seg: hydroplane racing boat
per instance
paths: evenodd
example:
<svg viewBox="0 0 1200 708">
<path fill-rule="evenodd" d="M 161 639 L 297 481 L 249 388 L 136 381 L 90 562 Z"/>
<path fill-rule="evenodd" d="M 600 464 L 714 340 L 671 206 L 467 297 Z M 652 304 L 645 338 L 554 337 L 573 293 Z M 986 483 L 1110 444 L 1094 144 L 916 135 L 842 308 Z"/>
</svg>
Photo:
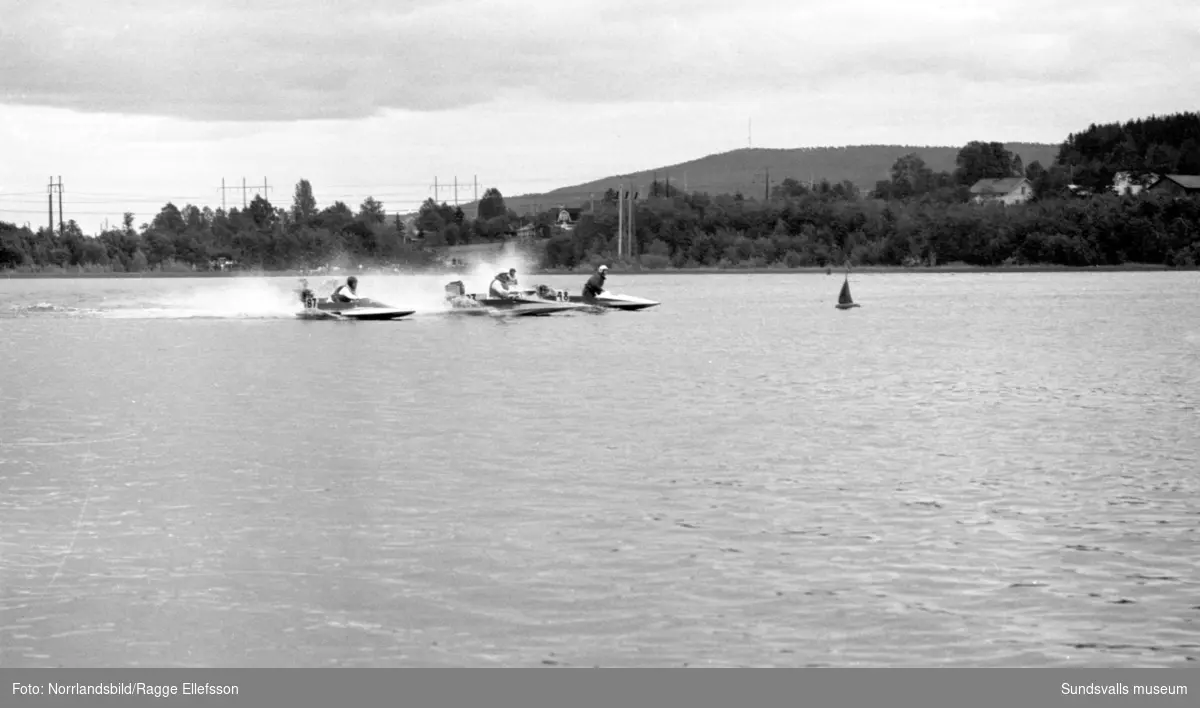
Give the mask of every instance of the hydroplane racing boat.
<svg viewBox="0 0 1200 708">
<path fill-rule="evenodd" d="M 566 291 L 554 289 L 545 285 L 540 285 L 533 289 L 522 291 L 522 294 L 532 298 L 560 302 L 568 302 L 579 305 L 599 308 L 635 311 L 657 306 L 659 302 L 643 298 L 620 294 L 614 294 L 607 291 L 603 292 L 594 298 L 588 298 L 578 295 L 569 295 Z"/>
<path fill-rule="evenodd" d="M 581 309 L 581 305 L 567 301 L 552 301 L 537 297 L 521 295 L 516 297 L 504 298 L 492 298 L 477 294 L 466 294 L 463 281 L 454 281 L 445 286 L 446 299 L 451 305 L 450 313 L 468 315 L 502 314 L 512 316 L 541 316 L 570 310 Z"/>
<path fill-rule="evenodd" d="M 331 319 L 348 320 L 396 320 L 413 314 L 415 310 L 398 309 L 368 298 L 361 298 L 351 302 L 335 302 L 328 298 L 318 299 L 309 290 L 303 294 L 304 309 L 295 315 L 300 319 L 325 320 Z"/>
</svg>

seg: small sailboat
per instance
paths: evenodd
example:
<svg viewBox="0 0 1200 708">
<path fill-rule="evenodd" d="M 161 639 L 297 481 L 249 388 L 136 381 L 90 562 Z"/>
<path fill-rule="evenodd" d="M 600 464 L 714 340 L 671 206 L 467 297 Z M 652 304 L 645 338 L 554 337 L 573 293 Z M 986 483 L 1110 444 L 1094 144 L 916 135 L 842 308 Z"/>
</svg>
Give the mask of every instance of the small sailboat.
<svg viewBox="0 0 1200 708">
<path fill-rule="evenodd" d="M 849 267 L 847 263 L 847 273 L 842 287 L 838 297 L 838 302 L 835 308 L 844 310 L 859 307 L 861 306 L 854 302 L 851 293 L 848 281 Z"/>
</svg>

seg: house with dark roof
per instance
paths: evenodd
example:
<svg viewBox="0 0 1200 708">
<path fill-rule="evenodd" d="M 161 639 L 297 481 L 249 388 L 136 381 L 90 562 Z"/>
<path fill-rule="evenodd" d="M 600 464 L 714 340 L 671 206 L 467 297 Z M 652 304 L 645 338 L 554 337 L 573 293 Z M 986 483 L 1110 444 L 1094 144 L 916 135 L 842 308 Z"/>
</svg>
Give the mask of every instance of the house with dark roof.
<svg viewBox="0 0 1200 708">
<path fill-rule="evenodd" d="M 992 203 L 1013 204 L 1025 202 L 1033 197 L 1033 187 L 1031 182 L 1023 177 L 995 178 L 981 179 L 971 186 L 970 191 L 972 201 L 976 203 Z"/>
<path fill-rule="evenodd" d="M 1200 175 L 1189 175 L 1170 174 L 1164 175 L 1152 184 L 1148 189 L 1153 192 L 1170 194 L 1174 196 L 1188 196 L 1200 194 Z"/>
</svg>

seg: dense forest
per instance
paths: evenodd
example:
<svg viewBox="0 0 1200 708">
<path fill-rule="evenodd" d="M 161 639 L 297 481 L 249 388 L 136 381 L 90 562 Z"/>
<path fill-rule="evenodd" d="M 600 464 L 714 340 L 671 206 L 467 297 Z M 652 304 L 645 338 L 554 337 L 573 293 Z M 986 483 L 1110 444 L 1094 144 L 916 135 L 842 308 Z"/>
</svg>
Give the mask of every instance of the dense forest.
<svg viewBox="0 0 1200 708">
<path fill-rule="evenodd" d="M 1200 196 L 1176 197 L 1147 190 L 1133 196 L 1112 191 L 1115 175 L 1124 171 L 1145 184 L 1159 174 L 1200 174 L 1200 114 L 1188 113 L 1099 126 L 1068 136 L 1052 165 L 1025 164 L 1001 143 L 975 141 L 958 151 L 955 170 L 934 171 L 915 153 L 896 159 L 889 177 L 864 194 L 852 182 L 804 181 L 788 176 L 760 195 L 685 193 L 674 183 L 654 181 L 644 194 L 635 195 L 635 253 L 629 267 L 795 267 L 850 262 L 861 265 L 929 265 L 956 261 L 985 266 L 1008 264 L 1112 265 L 1136 263 L 1194 266 L 1200 263 Z M 330 263 L 422 266 L 441 258 L 443 246 L 510 239 L 521 225 L 531 224 L 547 268 L 584 267 L 615 256 L 618 194 L 610 188 L 568 231 L 557 228 L 558 208 L 518 217 L 495 187 L 486 192 L 473 219 L 460 209 L 428 199 L 411 222 L 386 215 L 383 205 L 368 196 L 355 212 L 342 201 L 318 210 L 312 186 L 303 179 L 296 185 L 290 209 L 277 208 L 260 196 L 241 211 L 166 204 L 150 222 L 135 227 L 132 214 L 120 226 L 90 237 L 71 220 L 54 230 L 33 231 L 0 222 L 0 270 L 97 271 L 205 270 L 224 258 L 243 267 L 270 270 L 319 267 Z M 1026 177 L 1033 189 L 1030 202 L 1010 205 L 972 203 L 969 189 L 980 178 Z"/>
</svg>

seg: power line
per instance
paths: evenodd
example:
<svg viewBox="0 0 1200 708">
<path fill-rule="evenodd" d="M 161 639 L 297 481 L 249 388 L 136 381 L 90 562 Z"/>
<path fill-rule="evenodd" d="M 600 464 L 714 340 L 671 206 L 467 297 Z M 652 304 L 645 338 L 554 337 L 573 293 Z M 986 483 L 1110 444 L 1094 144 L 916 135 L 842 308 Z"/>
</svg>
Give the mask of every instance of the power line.
<svg viewBox="0 0 1200 708">
<path fill-rule="evenodd" d="M 219 188 L 222 196 L 222 210 L 227 212 L 227 206 L 225 196 L 226 190 L 234 190 L 239 189 L 235 186 L 226 187 L 225 178 L 222 178 L 222 186 Z M 243 208 L 247 208 L 247 193 L 248 189 L 246 178 L 243 176 L 241 189 L 243 197 Z M 262 196 L 265 200 L 269 201 L 267 193 L 271 188 L 268 184 L 267 178 L 265 176 L 262 188 L 262 193 L 256 193 L 256 196 Z"/>
<path fill-rule="evenodd" d="M 205 203 L 212 195 L 196 194 L 177 194 L 153 196 L 145 192 L 113 192 L 107 193 L 78 191 L 72 193 L 76 203 L 96 204 L 139 203 L 155 203 L 159 204 L 189 202 Z M 423 201 L 418 190 L 380 189 L 361 192 L 331 192 L 327 190 L 314 190 L 314 196 L 321 197 L 318 201 L 326 201 L 351 199 L 356 201 L 360 196 L 367 195 L 380 199 Z M 539 195 L 553 192 L 552 197 L 585 196 L 594 193 L 595 189 L 566 190 L 548 187 L 543 189 L 527 188 L 519 194 L 510 193 L 505 199 Z M 27 198 L 11 199 L 6 197 L 31 197 L 45 192 L 4 192 L 5 202 L 10 203 L 37 204 L 40 200 Z M 247 182 L 246 191 L 256 193 L 263 189 L 267 191 L 277 189 L 269 184 L 252 186 Z M 242 186 L 232 186 L 225 184 L 225 191 L 242 189 Z M 475 200 L 478 200 L 478 181 L 473 184 Z M 448 189 L 453 186 L 438 183 L 438 191 L 444 188 Z"/>
<path fill-rule="evenodd" d="M 140 217 L 156 214 L 167 204 L 208 209 L 212 194 L 163 194 L 157 197 L 151 192 L 140 190 L 100 190 L 72 192 L 77 206 L 93 208 L 75 212 L 81 216 L 91 215 L 108 216 L 128 212 Z M 594 187 L 590 182 L 587 187 L 576 189 L 556 189 L 550 183 L 539 187 L 538 182 L 547 182 L 554 178 L 540 175 L 532 179 L 525 175 L 528 185 L 518 194 L 510 193 L 506 200 L 519 210 L 529 210 L 531 198 L 547 195 L 556 202 L 586 201 L 594 195 Z M 361 185 L 364 191 L 385 204 L 389 212 L 408 213 L 417 211 L 427 198 L 421 195 L 421 183 L 397 182 L 386 185 Z M 4 205 L 0 213 L 31 216 L 37 211 L 37 191 L 4 192 Z M 351 205 L 357 203 L 363 192 L 348 194 L 351 184 L 315 190 L 321 204 L 330 205 L 338 201 Z M 248 179 L 243 179 L 243 202 L 248 205 L 248 194 L 254 191 L 266 197 L 273 188 L 265 177 L 262 186 L 251 186 Z M 435 180 L 435 196 L 440 201 L 442 187 L 458 187 L 456 176 L 448 185 L 438 176 Z M 228 191 L 240 189 L 222 179 L 222 209 L 227 207 Z M 48 197 L 52 202 L 53 194 L 66 191 L 61 181 L 52 179 Z M 473 174 L 471 188 L 475 203 L 480 199 L 478 176 Z M 53 226 L 52 204 L 48 204 L 49 226 Z M 64 205 L 60 203 L 60 221 L 65 221 Z M 457 194 L 456 203 L 461 203 L 461 194 Z M 405 185 L 416 185 L 416 189 L 406 188 Z M 603 185 L 606 180 L 596 180 Z"/>
</svg>

